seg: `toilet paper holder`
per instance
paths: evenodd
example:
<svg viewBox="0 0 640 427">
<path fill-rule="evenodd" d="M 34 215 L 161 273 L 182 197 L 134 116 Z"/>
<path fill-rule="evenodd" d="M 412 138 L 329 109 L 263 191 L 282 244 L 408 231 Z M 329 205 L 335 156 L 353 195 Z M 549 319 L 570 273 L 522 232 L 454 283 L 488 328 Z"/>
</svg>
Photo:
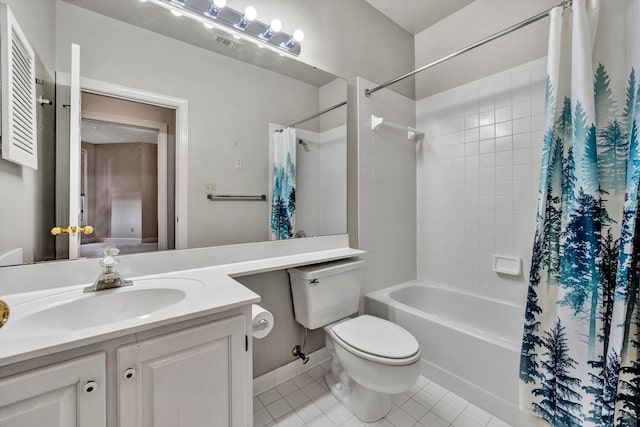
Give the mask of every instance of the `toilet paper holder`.
<svg viewBox="0 0 640 427">
<path fill-rule="evenodd" d="M 252 303 L 251 312 L 252 310 L 251 319 L 251 324 L 252 334 L 254 338 L 261 339 L 267 336 L 271 331 L 274 325 L 274 320 L 273 316 L 269 311 L 258 305 Z"/>
<path fill-rule="evenodd" d="M 264 319 L 260 319 L 260 320 L 252 325 L 252 329 L 255 330 L 262 330 L 268 327 L 270 325 L 269 324 L 268 320 Z"/>
</svg>

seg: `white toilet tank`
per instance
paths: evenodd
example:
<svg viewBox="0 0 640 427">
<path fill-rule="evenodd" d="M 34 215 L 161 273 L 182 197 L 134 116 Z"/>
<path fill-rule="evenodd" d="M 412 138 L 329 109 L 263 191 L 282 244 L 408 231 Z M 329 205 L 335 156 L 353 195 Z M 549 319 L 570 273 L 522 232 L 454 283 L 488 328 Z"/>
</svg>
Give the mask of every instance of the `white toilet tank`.
<svg viewBox="0 0 640 427">
<path fill-rule="evenodd" d="M 288 269 L 290 280 L 296 321 L 307 328 L 314 329 L 327 325 L 357 312 L 359 307 L 359 301 L 362 279 L 362 271 L 365 261 L 358 259 L 348 259 Z"/>
</svg>

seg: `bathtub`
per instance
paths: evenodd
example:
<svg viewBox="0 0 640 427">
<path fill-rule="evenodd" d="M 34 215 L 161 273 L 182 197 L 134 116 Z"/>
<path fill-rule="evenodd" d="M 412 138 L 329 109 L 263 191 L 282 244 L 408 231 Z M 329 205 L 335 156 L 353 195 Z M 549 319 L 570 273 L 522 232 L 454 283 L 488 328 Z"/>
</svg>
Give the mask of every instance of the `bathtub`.
<svg viewBox="0 0 640 427">
<path fill-rule="evenodd" d="M 365 312 L 389 320 L 402 326 L 414 335 L 420 344 L 422 352 L 422 373 L 442 386 L 515 426 L 531 425 L 528 420 L 518 409 L 518 383 L 520 348 L 524 316 L 524 307 L 518 305 L 444 287 L 411 281 L 365 295 Z"/>
</svg>

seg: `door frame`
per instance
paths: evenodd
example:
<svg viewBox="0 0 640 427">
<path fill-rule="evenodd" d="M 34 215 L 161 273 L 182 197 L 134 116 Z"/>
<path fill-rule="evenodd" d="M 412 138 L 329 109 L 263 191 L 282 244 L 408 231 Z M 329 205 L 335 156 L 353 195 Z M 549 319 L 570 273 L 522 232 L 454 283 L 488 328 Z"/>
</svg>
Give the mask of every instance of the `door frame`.
<svg viewBox="0 0 640 427">
<path fill-rule="evenodd" d="M 188 100 L 113 83 L 84 77 L 80 77 L 80 90 L 85 92 L 173 109 L 176 111 L 175 150 L 175 214 L 174 220 L 175 228 L 175 249 L 188 249 Z M 70 75 L 66 73 L 56 73 L 56 77 L 61 84 L 70 84 Z"/>
</svg>

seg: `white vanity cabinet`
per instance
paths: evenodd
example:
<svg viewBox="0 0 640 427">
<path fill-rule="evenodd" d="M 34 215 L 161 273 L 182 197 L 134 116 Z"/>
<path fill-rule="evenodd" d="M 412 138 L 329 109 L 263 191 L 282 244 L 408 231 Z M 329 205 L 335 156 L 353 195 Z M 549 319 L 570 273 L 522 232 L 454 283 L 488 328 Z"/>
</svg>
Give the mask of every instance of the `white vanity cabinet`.
<svg viewBox="0 0 640 427">
<path fill-rule="evenodd" d="M 30 360 L 26 359 L 13 365 L 0 366 L 0 427 L 174 427 L 179 426 L 210 427 L 250 427 L 252 423 L 252 372 L 251 341 L 246 337 L 250 330 L 250 305 L 245 305 L 231 310 L 163 325 L 92 343 Z"/>
<path fill-rule="evenodd" d="M 246 401 L 248 378 L 252 374 L 246 370 L 246 362 L 249 354 L 246 350 L 245 319 L 242 315 L 145 340 L 117 348 L 117 373 L 118 427 L 229 426 L 248 426 Z"/>
<path fill-rule="evenodd" d="M 105 352 L 95 354 L 52 365 L 25 373 L 16 375 L 0 380 L 0 427 L 24 427 L 28 426 L 67 427 L 106 427 L 106 393 Z"/>
</svg>

